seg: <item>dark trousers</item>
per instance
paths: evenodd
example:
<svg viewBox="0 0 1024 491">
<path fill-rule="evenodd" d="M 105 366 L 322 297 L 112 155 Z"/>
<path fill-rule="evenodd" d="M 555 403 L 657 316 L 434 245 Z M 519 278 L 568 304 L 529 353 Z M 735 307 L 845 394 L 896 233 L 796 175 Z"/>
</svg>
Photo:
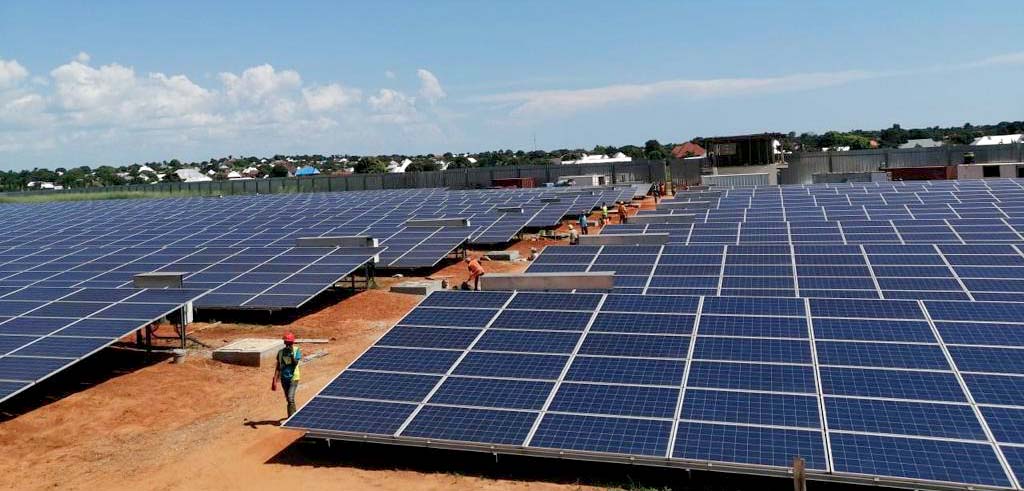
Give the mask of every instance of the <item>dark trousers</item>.
<svg viewBox="0 0 1024 491">
<path fill-rule="evenodd" d="M 288 416 L 291 417 L 296 411 L 295 394 L 300 381 L 283 378 L 280 379 L 283 392 L 286 399 Z"/>
</svg>

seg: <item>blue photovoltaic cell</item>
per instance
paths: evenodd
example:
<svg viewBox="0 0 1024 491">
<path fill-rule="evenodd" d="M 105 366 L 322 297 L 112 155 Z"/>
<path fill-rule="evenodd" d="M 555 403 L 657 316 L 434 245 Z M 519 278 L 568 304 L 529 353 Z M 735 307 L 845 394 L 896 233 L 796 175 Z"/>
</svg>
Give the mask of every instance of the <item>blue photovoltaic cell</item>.
<svg viewBox="0 0 1024 491">
<path fill-rule="evenodd" d="M 630 416 L 668 418 L 673 416 L 678 398 L 678 389 L 613 385 L 562 383 L 549 408 L 550 411 Z"/>
<path fill-rule="evenodd" d="M 590 333 L 585 339 L 579 351 L 580 354 L 664 358 L 685 358 L 689 349 L 689 337 L 683 336 L 608 334 Z"/>
<path fill-rule="evenodd" d="M 673 314 L 667 315 L 623 313 L 599 313 L 595 319 L 590 329 L 591 332 L 611 332 L 634 333 L 665 334 L 690 334 L 693 329 L 694 316 Z"/>
<path fill-rule="evenodd" d="M 71 319 L 57 319 L 26 317 L 16 317 L 8 320 L 0 325 L 0 334 L 41 335 L 47 335 L 57 331 L 75 321 Z"/>
<path fill-rule="evenodd" d="M 923 314 L 918 306 L 917 302 L 905 301 L 861 300 L 829 299 L 810 299 L 810 305 L 812 317 L 834 317 L 880 319 L 924 319 Z"/>
<path fill-rule="evenodd" d="M 672 424 L 670 421 L 556 414 L 548 413 L 543 418 L 529 446 L 537 447 L 635 455 L 662 456 L 666 454 Z"/>
<path fill-rule="evenodd" d="M 472 348 L 476 351 L 497 351 L 543 353 L 560 353 L 571 354 L 582 334 L 577 332 L 528 331 L 520 330 L 488 330 Z"/>
<path fill-rule="evenodd" d="M 17 381 L 35 381 L 47 376 L 73 362 L 74 360 L 63 358 L 44 358 L 5 356 L 0 358 L 0 373 L 4 373 L 3 378 L 8 380 Z"/>
<path fill-rule="evenodd" d="M 703 335 L 773 337 L 808 338 L 807 319 L 790 317 L 764 317 L 742 316 L 702 315 L 699 328 L 699 334 Z"/>
<path fill-rule="evenodd" d="M 949 350 L 959 370 L 967 372 L 984 372 L 995 373 L 1024 374 L 1024 349 L 1016 348 L 998 348 L 984 347 L 950 346 Z"/>
<path fill-rule="evenodd" d="M 860 319 L 821 319 L 815 318 L 813 322 L 815 337 L 818 341 L 827 339 L 850 340 L 908 342 L 926 342 L 933 343 L 937 342 L 931 329 L 926 321 L 904 321 Z"/>
<path fill-rule="evenodd" d="M 573 381 L 654 385 L 663 385 L 680 386 L 686 362 L 679 360 L 670 360 L 576 356 L 566 376 L 566 380 Z"/>
<path fill-rule="evenodd" d="M 4 399 L 21 390 L 30 385 L 30 383 L 26 382 L 16 382 L 0 381 L 0 400 Z"/>
<path fill-rule="evenodd" d="M 373 347 L 361 356 L 356 362 L 350 366 L 354 369 L 394 371 L 401 372 L 444 374 L 459 357 L 462 352 L 458 351 Z"/>
<path fill-rule="evenodd" d="M 780 394 L 747 393 L 730 391 L 704 390 L 691 388 L 686 391 L 680 418 L 692 420 L 794 427 L 821 428 L 817 397 Z"/>
<path fill-rule="evenodd" d="M 1015 322 L 1020 322 L 1024 317 L 1024 303 L 1012 303 L 1000 302 L 996 303 L 978 302 L 958 302 L 926 301 L 926 306 L 932 319 L 938 321 L 946 320 L 951 321 L 963 320 L 970 321 Z"/>
<path fill-rule="evenodd" d="M 982 407 L 981 411 L 993 434 L 996 440 L 1001 443 L 1009 443 L 1024 444 L 1024 409 L 1014 408 L 988 407 Z"/>
<path fill-rule="evenodd" d="M 883 343 L 839 342 L 817 341 L 815 345 L 817 352 L 819 365 L 837 365 L 871 367 L 912 368 L 946 370 L 951 369 L 939 345 L 928 345 Z"/>
<path fill-rule="evenodd" d="M 541 409 L 554 384 L 550 382 L 528 381 L 500 379 L 492 379 L 449 377 L 441 386 L 430 399 L 429 403 L 469 406 L 475 406 L 514 409 Z"/>
<path fill-rule="evenodd" d="M 511 293 L 505 292 L 474 292 L 470 293 L 462 292 L 438 291 L 428 296 L 420 305 L 423 307 L 461 307 L 482 308 L 486 309 L 499 308 L 511 297 Z"/>
<path fill-rule="evenodd" d="M 96 318 L 125 319 L 137 319 L 143 321 L 148 321 L 162 317 L 168 313 L 175 310 L 180 306 L 173 304 L 147 304 L 125 303 L 119 303 L 111 306 L 93 315 Z"/>
<path fill-rule="evenodd" d="M 494 310 L 443 308 L 426 308 L 420 307 L 411 312 L 399 323 L 409 325 L 456 327 L 485 327 L 498 311 Z"/>
<path fill-rule="evenodd" d="M 991 446 L 986 444 L 853 434 L 831 433 L 830 438 L 834 469 L 839 472 L 961 483 L 981 484 L 1006 487 L 1010 484 Z"/>
<path fill-rule="evenodd" d="M 693 355 L 693 359 L 766 362 L 799 363 L 811 363 L 811 353 L 809 341 L 803 340 L 732 338 L 723 338 L 698 336 Z"/>
<path fill-rule="evenodd" d="M 432 406 L 428 405 L 422 409 L 405 429 L 401 435 L 411 437 L 511 445 L 520 444 L 524 441 L 538 414 L 530 412 Z"/>
<path fill-rule="evenodd" d="M 369 372 L 353 370 L 349 370 L 343 373 L 323 390 L 320 395 L 329 396 L 375 399 L 398 401 L 418 402 L 422 401 L 439 380 L 439 376 Z"/>
<path fill-rule="evenodd" d="M 998 404 L 1024 406 L 1024 377 L 994 375 L 964 374 L 963 376 L 975 401 L 982 404 Z"/>
<path fill-rule="evenodd" d="M 813 366 L 740 363 L 708 362 L 693 361 L 691 366 L 687 385 L 691 387 L 755 390 L 785 392 L 816 393 Z"/>
<path fill-rule="evenodd" d="M 1002 451 L 1014 473 L 1017 477 L 1019 482 L 1024 474 L 1024 447 L 1019 447 L 1001 446 Z"/>
<path fill-rule="evenodd" d="M 64 336 L 91 336 L 98 337 L 119 338 L 134 331 L 140 327 L 138 321 L 130 320 L 98 319 L 82 319 L 58 331 L 57 334 Z M 5 323 L 0 328 L 2 330 Z M 68 320 L 64 318 L 63 322 Z M 21 318 L 26 320 L 29 318 Z"/>
<path fill-rule="evenodd" d="M 810 431 L 727 425 L 687 422 L 679 422 L 673 454 L 674 458 L 788 467 L 792 465 L 793 457 L 799 455 L 805 459 L 807 467 L 814 469 L 824 469 L 826 461 L 822 433 L 818 431 Z"/>
<path fill-rule="evenodd" d="M 584 331 L 592 316 L 592 312 L 560 311 L 512 310 L 504 310 L 489 326 L 493 329 L 532 329 L 555 330 Z"/>
<path fill-rule="evenodd" d="M 830 430 L 840 430 L 862 432 L 984 440 L 985 435 L 973 410 L 968 405 L 959 405 L 848 398 L 826 397 L 826 411 Z"/>
<path fill-rule="evenodd" d="M 820 372 L 822 388 L 825 394 L 944 401 L 966 402 L 966 398 L 954 375 L 950 372 L 925 372 L 827 367 L 821 367 Z"/>
<path fill-rule="evenodd" d="M 481 331 L 480 329 L 446 328 L 400 326 L 395 327 L 379 340 L 377 346 L 384 346 L 461 349 L 468 347 Z"/>
<path fill-rule="evenodd" d="M 13 353 L 17 356 L 38 356 L 51 357 L 80 358 L 112 342 L 111 338 L 51 337 L 46 337 Z"/>
<path fill-rule="evenodd" d="M 489 377 L 501 377 L 535 379 L 554 380 L 560 375 L 568 359 L 568 356 L 560 355 L 518 354 L 506 353 L 477 352 L 469 352 L 453 373 L 458 375 Z"/>
<path fill-rule="evenodd" d="M 285 423 L 286 427 L 314 429 L 324 431 L 351 432 L 388 435 L 394 434 L 416 407 L 416 404 L 407 404 L 383 402 L 360 401 L 347 399 L 336 399 L 324 397 L 315 397 L 290 419 Z"/>
<path fill-rule="evenodd" d="M 40 338 L 33 336 L 25 336 L 3 335 L 0 338 L 0 356 L 16 350 L 30 343 Z"/>
<path fill-rule="evenodd" d="M 762 315 L 769 316 L 794 316 L 801 317 L 805 316 L 803 299 L 763 298 L 729 297 L 705 297 L 703 305 L 702 313 L 719 314 Z"/>
<path fill-rule="evenodd" d="M 583 294 L 519 292 L 506 308 L 513 309 L 542 310 L 566 310 L 589 311 L 595 310 L 600 300 L 601 295 Z"/>
<path fill-rule="evenodd" d="M 608 295 L 601 309 L 602 312 L 662 313 L 695 314 L 699 299 L 695 297 L 660 296 L 650 295 Z"/>
</svg>

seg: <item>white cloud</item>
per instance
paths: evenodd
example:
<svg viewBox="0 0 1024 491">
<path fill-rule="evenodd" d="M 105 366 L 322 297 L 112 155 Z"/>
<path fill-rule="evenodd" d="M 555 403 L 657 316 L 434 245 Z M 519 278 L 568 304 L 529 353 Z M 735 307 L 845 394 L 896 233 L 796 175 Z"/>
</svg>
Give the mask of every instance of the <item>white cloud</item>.
<svg viewBox="0 0 1024 491">
<path fill-rule="evenodd" d="M 359 101 L 361 98 L 361 92 L 357 89 L 345 88 L 336 83 L 323 86 L 308 88 L 302 90 L 303 97 L 307 106 L 311 111 L 318 112 L 337 110 L 343 107 Z"/>
<path fill-rule="evenodd" d="M 445 98 L 447 95 L 442 88 L 438 79 L 434 74 L 427 70 L 422 68 L 417 70 L 417 75 L 420 80 L 420 84 L 419 95 L 425 100 L 432 104 L 434 104 L 441 99 Z"/>
<path fill-rule="evenodd" d="M 394 71 L 390 70 L 385 70 L 384 75 L 387 79 L 392 80 L 396 78 L 396 75 Z"/>
<path fill-rule="evenodd" d="M 91 60 L 91 56 L 87 53 L 83 51 L 81 51 L 76 55 L 75 60 L 81 63 L 85 64 L 90 62 Z"/>
<path fill-rule="evenodd" d="M 29 71 L 16 60 L 8 60 L 0 59 L 0 88 L 9 87 L 13 86 L 28 76 Z"/>
<path fill-rule="evenodd" d="M 377 94 L 369 97 L 367 101 L 370 109 L 376 114 L 372 117 L 374 121 L 390 123 L 405 123 L 414 120 L 418 114 L 415 105 L 415 98 L 407 95 L 401 92 L 389 89 L 380 89 Z"/>
<path fill-rule="evenodd" d="M 259 101 L 284 91 L 293 90 L 301 86 L 301 76 L 293 70 L 276 71 L 269 63 L 249 68 L 242 72 L 241 76 L 226 72 L 219 75 L 228 97 L 234 101 Z"/>
<path fill-rule="evenodd" d="M 697 80 L 670 80 L 644 84 L 626 84 L 584 89 L 529 91 L 514 92 L 477 97 L 471 100 L 478 102 L 493 103 L 501 106 L 511 106 L 511 116 L 532 116 L 570 113 L 625 102 L 637 102 L 661 96 L 686 96 L 696 98 L 719 97 L 787 91 L 807 90 L 838 85 L 879 76 L 870 72 L 858 71 L 799 74 L 769 78 L 740 78 Z"/>
</svg>

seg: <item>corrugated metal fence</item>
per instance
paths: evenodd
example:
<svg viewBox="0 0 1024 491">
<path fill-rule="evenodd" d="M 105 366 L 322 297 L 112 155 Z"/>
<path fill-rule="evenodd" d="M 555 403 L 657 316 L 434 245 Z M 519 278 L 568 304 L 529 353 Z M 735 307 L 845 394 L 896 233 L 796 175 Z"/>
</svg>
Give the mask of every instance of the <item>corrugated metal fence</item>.
<svg viewBox="0 0 1024 491">
<path fill-rule="evenodd" d="M 444 187 L 459 189 L 485 188 L 491 186 L 492 179 L 532 177 L 539 183 L 554 182 L 566 175 L 601 174 L 609 176 L 613 183 L 628 182 L 657 182 L 667 180 L 668 165 L 672 166 L 673 179 L 677 174 L 695 184 L 699 179 L 700 170 L 699 163 L 688 161 L 677 166 L 677 161 L 653 160 L 640 160 L 631 162 L 560 165 L 514 166 L 455 169 L 442 171 L 378 174 L 358 174 L 343 176 L 319 176 L 198 182 L 189 183 L 171 182 L 80 188 L 60 191 L 48 190 L 2 193 L 8 195 L 48 193 L 149 192 L 177 193 L 206 195 L 263 194 L 306 192 L 355 191 L 361 190 Z"/>
<path fill-rule="evenodd" d="M 937 166 L 955 165 L 963 162 L 964 153 L 971 152 L 975 155 L 975 163 L 1024 162 L 1024 144 L 1009 144 L 1005 145 L 976 146 L 956 145 L 927 148 L 858 150 L 845 152 L 803 152 L 786 155 L 788 168 L 780 169 L 779 184 L 801 184 L 812 183 L 814 174 L 835 173 L 871 172 L 886 168 Z"/>
</svg>

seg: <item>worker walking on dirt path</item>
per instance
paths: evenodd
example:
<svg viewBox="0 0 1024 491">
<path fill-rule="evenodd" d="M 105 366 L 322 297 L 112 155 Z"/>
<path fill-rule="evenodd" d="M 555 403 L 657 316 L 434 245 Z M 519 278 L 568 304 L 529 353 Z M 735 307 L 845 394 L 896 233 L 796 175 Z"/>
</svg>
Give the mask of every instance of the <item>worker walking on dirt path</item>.
<svg viewBox="0 0 1024 491">
<path fill-rule="evenodd" d="M 283 340 L 285 345 L 277 354 L 277 361 L 274 376 L 272 383 L 272 390 L 276 391 L 278 381 L 280 381 L 287 403 L 287 413 L 290 418 L 296 411 L 295 396 L 300 378 L 300 374 L 299 363 L 302 356 L 299 347 L 294 345 L 296 339 L 294 334 L 290 332 L 286 332 L 283 336 Z"/>
<path fill-rule="evenodd" d="M 581 229 L 583 235 L 588 235 L 588 217 L 584 212 L 579 215 L 578 221 L 580 225 Z"/>
<path fill-rule="evenodd" d="M 479 278 L 485 274 L 484 268 L 483 268 L 478 259 L 468 256 L 465 259 L 470 274 L 469 281 L 473 283 L 473 290 L 479 290 Z"/>
<path fill-rule="evenodd" d="M 620 219 L 620 224 L 627 224 L 627 211 L 625 205 L 620 201 L 617 205 L 617 211 L 619 215 Z"/>
<path fill-rule="evenodd" d="M 579 238 L 579 234 L 571 223 L 568 227 L 568 236 L 570 245 L 574 245 L 578 244 Z"/>
</svg>

